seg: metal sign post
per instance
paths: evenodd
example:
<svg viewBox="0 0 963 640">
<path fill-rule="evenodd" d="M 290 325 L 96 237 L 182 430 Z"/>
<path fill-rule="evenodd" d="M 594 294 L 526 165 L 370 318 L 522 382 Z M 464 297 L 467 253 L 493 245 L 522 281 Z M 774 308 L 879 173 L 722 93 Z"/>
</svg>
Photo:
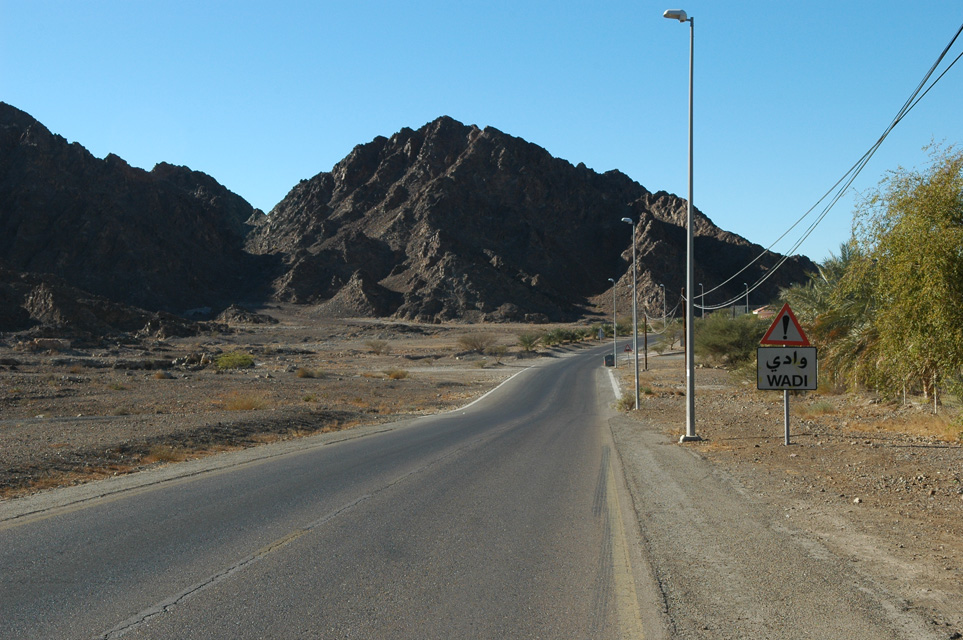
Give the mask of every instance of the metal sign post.
<svg viewBox="0 0 963 640">
<path fill-rule="evenodd" d="M 761 390 L 782 390 L 784 394 L 784 445 L 790 445 L 790 427 L 789 392 L 793 390 L 815 390 L 817 386 L 817 349 L 811 346 L 800 325 L 787 303 L 776 316 L 772 324 L 760 344 L 777 346 L 757 347 L 757 388 Z"/>
</svg>

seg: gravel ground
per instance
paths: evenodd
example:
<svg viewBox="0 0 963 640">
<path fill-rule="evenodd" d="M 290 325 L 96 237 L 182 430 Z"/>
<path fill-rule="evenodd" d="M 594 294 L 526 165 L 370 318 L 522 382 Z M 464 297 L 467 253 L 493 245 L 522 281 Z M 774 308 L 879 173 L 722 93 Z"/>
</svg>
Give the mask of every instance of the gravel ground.
<svg viewBox="0 0 963 640">
<path fill-rule="evenodd" d="M 661 433 L 669 446 L 683 447 L 712 464 L 739 491 L 769 510 L 772 526 L 787 529 L 824 548 L 899 602 L 899 609 L 922 617 L 938 637 L 960 638 L 963 627 L 963 453 L 958 429 L 932 418 L 930 405 L 903 406 L 899 403 L 882 403 L 867 398 L 813 392 L 791 398 L 791 445 L 784 445 L 783 393 L 761 390 L 722 370 L 701 368 L 696 371 L 696 429 L 702 441 L 678 445 L 685 424 L 684 365 L 681 355 L 649 358 L 650 369 L 640 376 L 640 387 L 646 392 L 639 412 L 627 412 L 636 429 Z M 632 427 L 617 438 L 622 456 L 631 461 Z M 631 371 L 625 366 L 620 371 L 623 389 L 631 389 Z"/>
<path fill-rule="evenodd" d="M 0 498 L 131 472 L 141 468 L 284 439 L 453 409 L 484 393 L 526 364 L 515 346 L 517 333 L 532 327 L 423 326 L 369 321 L 336 321 L 312 317 L 308 310 L 286 307 L 267 311 L 282 320 L 279 324 L 234 325 L 230 333 L 188 338 L 105 343 L 80 347 L 64 340 L 47 340 L 36 344 L 16 335 L 0 336 Z M 464 352 L 459 339 L 469 333 L 487 333 L 509 353 L 496 357 Z M 220 371 L 211 361 L 234 350 L 253 355 L 254 367 Z"/>
</svg>

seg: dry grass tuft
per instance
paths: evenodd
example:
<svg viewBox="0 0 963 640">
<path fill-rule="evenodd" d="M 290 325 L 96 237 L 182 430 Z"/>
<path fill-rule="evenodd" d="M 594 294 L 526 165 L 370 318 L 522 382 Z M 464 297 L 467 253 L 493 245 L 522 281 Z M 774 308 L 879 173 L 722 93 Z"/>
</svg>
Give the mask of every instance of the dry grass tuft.
<svg viewBox="0 0 963 640">
<path fill-rule="evenodd" d="M 267 400 L 260 394 L 247 393 L 239 391 L 235 391 L 221 397 L 219 403 L 224 410 L 231 411 L 247 411 L 263 409 L 268 406 Z"/>
<path fill-rule="evenodd" d="M 963 428 L 960 423 L 955 422 L 945 415 L 935 415 L 927 413 L 914 413 L 900 418 L 875 422 L 870 424 L 857 426 L 857 429 L 895 432 L 911 436 L 936 439 L 948 442 L 957 442 L 963 440 Z"/>
<path fill-rule="evenodd" d="M 811 419 L 819 416 L 832 415 L 837 413 L 836 407 L 830 402 L 824 400 L 820 400 L 805 404 L 798 404 L 794 406 L 793 413 L 798 417 L 804 419 Z"/>
<path fill-rule="evenodd" d="M 180 448 L 159 444 L 151 446 L 148 452 L 142 459 L 142 463 L 173 462 L 179 462 L 185 460 L 189 457 L 188 452 Z"/>
<path fill-rule="evenodd" d="M 409 377 L 409 373 L 407 370 L 394 368 L 383 371 L 391 380 L 397 380 L 404 379 Z"/>
</svg>

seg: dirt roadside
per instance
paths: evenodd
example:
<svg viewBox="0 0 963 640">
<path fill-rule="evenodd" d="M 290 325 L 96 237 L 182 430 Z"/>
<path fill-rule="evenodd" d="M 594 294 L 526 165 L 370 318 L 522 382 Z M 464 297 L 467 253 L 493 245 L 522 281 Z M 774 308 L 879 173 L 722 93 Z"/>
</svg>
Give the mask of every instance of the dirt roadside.
<svg viewBox="0 0 963 640">
<path fill-rule="evenodd" d="M 754 382 L 744 381 L 720 369 L 696 369 L 696 429 L 701 441 L 677 444 L 685 429 L 684 364 L 681 355 L 649 357 L 649 370 L 639 375 L 643 394 L 639 412 L 628 412 L 639 428 L 661 431 L 671 443 L 703 457 L 727 475 L 740 490 L 771 509 L 774 527 L 794 529 L 823 545 L 837 557 L 847 559 L 856 571 L 896 596 L 902 607 L 927 619 L 938 637 L 963 638 L 963 448 L 958 435 L 930 417 L 931 407 L 878 402 L 868 399 L 814 392 L 791 398 L 791 445 L 784 445 L 783 394 L 756 390 Z M 631 389 L 633 373 L 627 365 L 618 374 L 624 390 Z"/>
<path fill-rule="evenodd" d="M 150 339 L 79 344 L 60 339 L 28 340 L 16 335 L 0 337 L 0 499 L 117 475 L 228 450 L 454 409 L 473 400 L 530 362 L 516 347 L 518 333 L 534 330 L 531 326 L 419 325 L 361 320 L 325 320 L 300 307 L 275 307 L 266 312 L 277 321 L 232 325 L 230 332 L 190 338 Z M 251 356 L 253 367 L 220 370 L 214 363 L 221 356 L 235 352 Z M 497 356 L 465 350 L 463 337 L 484 334 Z"/>
</svg>

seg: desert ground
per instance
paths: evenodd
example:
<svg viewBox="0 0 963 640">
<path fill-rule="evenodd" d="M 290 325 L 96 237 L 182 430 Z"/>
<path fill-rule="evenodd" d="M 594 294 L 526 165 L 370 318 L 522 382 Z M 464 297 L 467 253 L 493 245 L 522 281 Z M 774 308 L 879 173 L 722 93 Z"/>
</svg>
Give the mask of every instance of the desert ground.
<svg viewBox="0 0 963 640">
<path fill-rule="evenodd" d="M 423 325 L 371 320 L 324 319 L 301 307 L 273 307 L 261 311 L 279 322 L 235 323 L 229 331 L 188 338 L 107 341 L 94 346 L 79 346 L 67 340 L 29 340 L 15 334 L 0 335 L 0 499 L 8 500 L 56 486 L 76 484 L 243 447 L 451 409 L 465 405 L 537 359 L 599 344 L 595 341 L 526 353 L 518 347 L 518 335 L 548 329 L 531 325 Z M 680 353 L 652 353 L 640 378 L 641 410 L 627 412 L 632 428 L 664 432 L 668 446 L 683 446 L 709 460 L 751 499 L 771 506 L 775 526 L 786 526 L 846 559 L 911 609 L 921 611 L 948 638 L 960 638 L 963 627 L 963 447 L 959 424 L 933 414 L 929 404 L 893 402 L 823 390 L 792 396 L 792 445 L 784 445 L 782 393 L 756 390 L 754 381 L 714 368 L 696 370 L 698 442 L 677 444 L 684 429 L 684 368 Z M 219 358 L 231 353 L 249 354 L 252 367 L 218 368 Z M 631 434 L 624 431 L 615 435 L 624 464 L 631 464 Z M 615 372 L 625 392 L 632 387 L 632 369 L 625 362 Z M 472 335 L 489 343 L 488 355 L 466 348 Z"/>
</svg>

